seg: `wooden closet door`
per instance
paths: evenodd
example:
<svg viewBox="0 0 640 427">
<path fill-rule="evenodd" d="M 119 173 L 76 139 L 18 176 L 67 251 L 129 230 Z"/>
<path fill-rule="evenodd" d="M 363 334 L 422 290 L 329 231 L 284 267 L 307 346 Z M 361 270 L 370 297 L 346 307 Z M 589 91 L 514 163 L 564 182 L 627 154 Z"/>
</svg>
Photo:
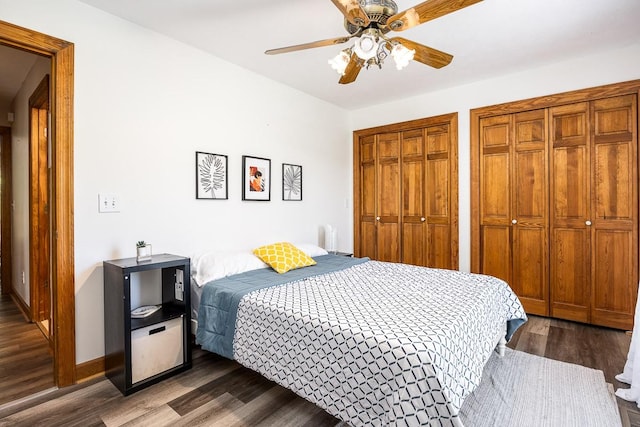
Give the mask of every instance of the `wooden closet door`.
<svg viewBox="0 0 640 427">
<path fill-rule="evenodd" d="M 511 212 L 511 181 L 510 174 L 511 156 L 510 152 L 511 140 L 512 115 L 503 115 L 480 119 L 480 181 L 481 185 L 480 194 L 480 238 L 481 252 L 480 267 L 483 274 L 491 275 L 503 279 L 508 283 L 512 283 L 511 243 L 512 239 L 511 232 L 512 219 Z"/>
<path fill-rule="evenodd" d="M 515 114 L 513 118 L 513 152 L 511 165 L 512 211 L 512 276 L 510 284 L 528 313 L 545 316 L 549 314 L 548 303 L 548 211 L 547 133 L 546 110 L 535 110 L 528 112 Z"/>
<path fill-rule="evenodd" d="M 591 188 L 590 169 L 589 104 L 585 102 L 549 109 L 552 148 L 550 171 L 550 209 L 551 213 L 550 248 L 550 281 L 551 317 L 584 322 L 589 322 L 590 291 L 591 285 L 591 211 L 590 202 Z"/>
<path fill-rule="evenodd" d="M 492 117 L 481 120 L 481 215 L 482 272 L 505 280 L 519 297 L 527 312 L 540 315 L 548 315 L 548 223 L 547 142 L 546 114 L 544 110 L 535 110 L 530 112 Z"/>
<path fill-rule="evenodd" d="M 359 204 L 358 218 L 359 226 L 358 235 L 360 252 L 358 256 L 374 259 L 377 257 L 376 244 L 376 208 L 377 182 L 376 178 L 377 168 L 376 159 L 377 155 L 375 134 L 361 137 L 358 142 L 359 146 L 359 166 L 358 170 L 360 186 L 359 192 L 355 194 L 360 197 Z"/>
<path fill-rule="evenodd" d="M 377 135 L 377 152 L 376 195 L 377 204 L 376 210 L 377 234 L 376 232 L 377 260 L 392 262 L 400 262 L 400 184 L 400 133 L 385 133 Z"/>
<path fill-rule="evenodd" d="M 427 127 L 424 131 L 426 138 L 426 175 L 425 179 L 426 195 L 426 219 L 420 219 L 426 221 L 427 239 L 427 265 L 431 267 L 449 269 L 456 269 L 457 265 L 451 255 L 454 251 L 452 244 L 454 237 L 451 233 L 453 220 L 451 210 L 451 186 L 451 180 L 454 175 L 451 171 L 454 158 L 452 151 L 451 126 L 447 124 Z"/>
<path fill-rule="evenodd" d="M 425 168 L 426 159 L 424 135 L 421 129 L 402 132 L 402 207 L 402 263 L 424 266 L 428 265 L 429 250 L 428 245 L 428 236 L 426 224 L 425 203 L 426 190 L 425 185 Z"/>
<path fill-rule="evenodd" d="M 590 316 L 593 324 L 626 329 L 632 329 L 638 285 L 638 216 L 637 127 L 636 96 L 630 95 L 594 101 L 591 103 L 592 143 L 592 193 L 591 232 L 592 250 Z"/>
<path fill-rule="evenodd" d="M 378 260 L 441 268 L 458 269 L 458 240 L 457 113 L 354 131 L 354 254 Z"/>
</svg>

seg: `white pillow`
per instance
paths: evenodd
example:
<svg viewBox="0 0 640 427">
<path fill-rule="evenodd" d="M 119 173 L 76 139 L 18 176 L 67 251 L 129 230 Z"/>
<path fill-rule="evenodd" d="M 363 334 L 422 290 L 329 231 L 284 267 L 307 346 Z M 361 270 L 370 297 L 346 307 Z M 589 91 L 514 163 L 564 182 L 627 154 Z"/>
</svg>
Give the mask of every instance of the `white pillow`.
<svg viewBox="0 0 640 427">
<path fill-rule="evenodd" d="M 326 255 L 329 253 L 324 249 L 316 245 L 308 243 L 302 243 L 300 244 L 294 244 L 295 247 L 299 249 L 307 255 L 311 257 Z"/>
<path fill-rule="evenodd" d="M 227 252 L 211 252 L 198 256 L 192 257 L 192 276 L 196 285 L 200 287 L 213 280 L 219 279 L 228 276 L 262 268 L 270 267 L 252 253 L 248 252 L 237 252 L 233 253 Z"/>
</svg>

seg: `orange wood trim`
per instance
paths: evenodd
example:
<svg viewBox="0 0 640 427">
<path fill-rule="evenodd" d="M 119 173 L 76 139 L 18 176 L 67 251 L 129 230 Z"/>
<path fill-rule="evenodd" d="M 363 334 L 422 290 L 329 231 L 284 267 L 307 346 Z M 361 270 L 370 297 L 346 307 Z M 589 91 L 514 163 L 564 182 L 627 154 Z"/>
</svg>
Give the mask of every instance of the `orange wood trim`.
<svg viewBox="0 0 640 427">
<path fill-rule="evenodd" d="M 8 23 L 0 20 L 0 43 L 9 46 L 50 57 L 52 64 L 51 84 L 52 90 L 51 108 L 52 112 L 51 134 L 52 142 L 52 185 L 51 212 L 53 225 L 52 236 L 53 245 L 51 254 L 52 264 L 52 291 L 54 358 L 54 375 L 56 384 L 60 387 L 75 384 L 75 292 L 74 271 L 73 168 L 73 123 L 74 45 L 66 41 Z"/>
<path fill-rule="evenodd" d="M 459 167 L 458 148 L 459 144 L 458 127 L 458 112 L 451 114 L 450 123 L 450 136 L 451 140 L 450 145 L 450 188 L 451 228 L 451 263 L 452 269 L 459 269 L 459 192 Z"/>
<path fill-rule="evenodd" d="M 381 133 L 388 133 L 404 131 L 426 127 L 435 125 L 439 123 L 449 123 L 455 119 L 457 125 L 457 113 L 450 113 L 437 116 L 419 119 L 397 123 L 358 130 L 354 131 L 354 138 Z M 456 136 L 457 134 L 457 128 L 456 130 Z"/>
<path fill-rule="evenodd" d="M 49 93 L 50 95 L 49 86 L 49 76 L 47 73 L 43 78 L 37 87 L 32 94 L 29 99 L 29 105 L 38 108 L 45 109 L 49 109 Z"/>
<path fill-rule="evenodd" d="M 471 168 L 470 179 L 470 198 L 471 206 L 470 210 L 471 218 L 471 255 L 470 272 L 480 272 L 480 163 L 480 115 L 474 113 L 472 109 L 470 120 L 470 138 L 471 142 L 470 153 Z"/>
<path fill-rule="evenodd" d="M 360 238 L 359 239 L 360 232 L 360 224 L 359 213 L 361 209 L 361 205 L 360 190 L 361 186 L 360 177 L 360 146 L 359 142 L 360 136 L 357 132 L 353 132 L 353 180 L 353 193 L 352 197 L 353 203 L 353 222 L 354 230 L 353 228 L 354 256 L 357 257 L 361 257 Z"/>
<path fill-rule="evenodd" d="M 472 116 L 484 117 L 521 112 L 535 109 L 539 109 L 574 103 L 635 93 L 640 89 L 640 80 L 629 81 L 561 93 L 500 104 L 472 109 L 471 112 Z"/>
<path fill-rule="evenodd" d="M 54 330 L 55 346 L 56 373 L 58 386 L 75 384 L 75 274 L 74 251 L 74 218 L 73 214 L 74 190 L 73 157 L 73 125 L 74 107 L 73 103 L 74 77 L 74 44 L 69 44 L 55 54 L 53 65 L 53 73 L 52 134 L 52 163 L 53 167 L 52 178 L 53 195 L 51 199 L 52 229 L 52 250 Z"/>
<path fill-rule="evenodd" d="M 0 40 L 2 44 L 46 56 L 51 56 L 57 52 L 67 47 L 70 43 L 60 39 L 55 38 L 39 32 L 20 27 L 4 21 L 0 21 Z"/>
<path fill-rule="evenodd" d="M 76 379 L 78 383 L 83 382 L 94 378 L 98 376 L 104 376 L 105 372 L 105 360 L 104 356 L 99 358 L 95 359 L 76 365 Z"/>
</svg>

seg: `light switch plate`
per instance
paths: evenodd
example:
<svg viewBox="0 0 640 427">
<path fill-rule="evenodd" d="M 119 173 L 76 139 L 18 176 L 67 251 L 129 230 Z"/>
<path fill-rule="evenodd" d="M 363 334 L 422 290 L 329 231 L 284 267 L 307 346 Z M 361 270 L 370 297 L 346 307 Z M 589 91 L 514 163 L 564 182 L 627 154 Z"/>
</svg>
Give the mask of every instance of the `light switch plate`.
<svg viewBox="0 0 640 427">
<path fill-rule="evenodd" d="M 98 195 L 99 203 L 99 213 L 105 213 L 120 212 L 120 200 L 118 196 L 114 194 L 108 194 L 102 193 Z"/>
</svg>

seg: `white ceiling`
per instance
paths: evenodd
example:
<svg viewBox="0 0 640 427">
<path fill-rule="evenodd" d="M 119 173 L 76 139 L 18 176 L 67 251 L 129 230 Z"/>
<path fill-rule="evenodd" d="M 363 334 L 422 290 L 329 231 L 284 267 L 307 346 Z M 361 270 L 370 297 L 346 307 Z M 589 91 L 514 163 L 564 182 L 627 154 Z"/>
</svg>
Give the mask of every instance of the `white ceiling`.
<svg viewBox="0 0 640 427">
<path fill-rule="evenodd" d="M 414 61 L 405 70 L 397 71 L 391 59 L 380 69 L 362 70 L 354 84 L 338 85 L 339 76 L 326 62 L 351 43 L 277 55 L 264 55 L 265 50 L 347 35 L 343 25 L 343 16 L 330 0 L 91 0 L 80 1 L 196 47 L 226 60 L 341 107 L 351 109 L 390 101 L 555 62 L 637 43 L 640 39 L 640 0 L 487 0 L 397 34 L 454 55 L 452 64 L 437 70 Z M 400 11 L 414 6 L 420 0 L 395 0 Z M 7 61 L 2 58 L 0 68 L 2 87 L 4 91 Z"/>
<path fill-rule="evenodd" d="M 391 59 L 380 69 L 362 70 L 355 83 L 347 85 L 338 84 L 339 76 L 326 62 L 351 43 L 277 55 L 264 55 L 265 50 L 347 35 L 343 25 L 343 16 L 330 0 L 135 0 L 80 0 L 86 3 L 211 53 L 219 57 L 339 106 L 352 109 L 402 98 L 491 77 L 591 53 L 637 43 L 640 39 L 640 0 L 486 0 L 453 13 L 402 32 L 401 36 L 454 55 L 452 64 L 437 70 L 414 61 L 405 70 L 397 71 Z M 396 0 L 399 11 L 415 6 L 420 0 Z"/>
</svg>

